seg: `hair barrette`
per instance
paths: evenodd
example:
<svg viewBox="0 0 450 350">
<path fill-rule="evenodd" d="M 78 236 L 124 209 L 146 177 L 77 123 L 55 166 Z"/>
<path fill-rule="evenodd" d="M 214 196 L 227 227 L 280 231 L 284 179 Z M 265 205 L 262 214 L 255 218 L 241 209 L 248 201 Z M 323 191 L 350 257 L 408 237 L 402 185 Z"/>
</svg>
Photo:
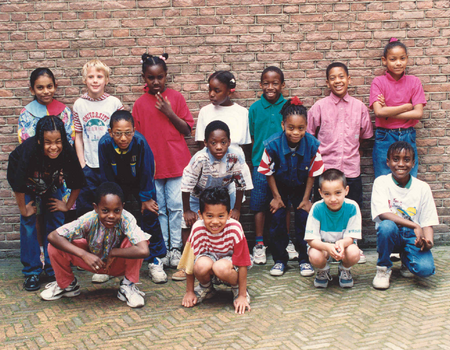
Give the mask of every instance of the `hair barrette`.
<svg viewBox="0 0 450 350">
<path fill-rule="evenodd" d="M 144 92 L 148 93 L 149 91 L 149 89 L 148 84 L 144 84 L 146 85 L 143 87 Z"/>
<path fill-rule="evenodd" d="M 393 36 L 390 40 L 390 43 L 398 41 L 398 39 L 394 37 Z"/>
<path fill-rule="evenodd" d="M 160 57 L 159 55 L 159 59 L 162 59 L 160 60 L 166 61 L 166 58 L 165 57 L 161 55 Z"/>
<path fill-rule="evenodd" d="M 230 82 L 234 84 L 236 83 L 236 81 L 233 77 L 231 80 L 230 78 Z"/>
<path fill-rule="evenodd" d="M 303 102 L 296 96 L 295 96 L 291 98 L 291 105 L 303 105 Z"/>
<path fill-rule="evenodd" d="M 231 92 L 235 92 L 235 88 L 231 88 L 230 91 Z"/>
<path fill-rule="evenodd" d="M 140 62 L 142 64 L 145 62 L 141 59 Z"/>
</svg>

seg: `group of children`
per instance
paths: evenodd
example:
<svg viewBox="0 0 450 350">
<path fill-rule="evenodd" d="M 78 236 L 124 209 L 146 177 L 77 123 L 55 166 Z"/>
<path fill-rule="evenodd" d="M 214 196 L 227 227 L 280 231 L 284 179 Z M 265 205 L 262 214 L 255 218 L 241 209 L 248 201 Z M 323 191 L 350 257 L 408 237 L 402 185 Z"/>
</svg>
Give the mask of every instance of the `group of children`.
<svg viewBox="0 0 450 350">
<path fill-rule="evenodd" d="M 143 261 L 147 261 L 152 282 L 163 283 L 168 280 L 163 266 L 178 268 L 172 279 L 186 281 L 186 293 L 181 304 L 188 308 L 214 295 L 214 284 L 223 283 L 232 287 L 235 310 L 240 314 L 250 309 L 250 297 L 247 290 L 247 271 L 254 264 L 266 264 L 263 234 L 266 216 L 270 213 L 269 245 L 274 262 L 270 275 L 283 276 L 290 258 L 289 215 L 292 205 L 295 218 L 294 243 L 301 276 L 315 276 L 314 286 L 325 288 L 331 279 L 329 259 L 339 261 L 339 285 L 344 288 L 354 286 L 350 268 L 361 260 L 362 254 L 355 242 L 361 237 L 362 184 L 360 170 L 359 140 L 371 138 L 373 133 L 369 112 L 364 103 L 348 95 L 350 78 L 347 66 L 338 62 L 330 64 L 326 71 L 326 83 L 332 93 L 314 104 L 309 112 L 297 96 L 285 100 L 281 92 L 285 84 L 283 71 L 276 67 L 266 67 L 261 76 L 262 97 L 247 110 L 230 100 L 237 83 L 231 72 L 217 71 L 208 78 L 210 104 L 200 110 L 195 134 L 200 150 L 192 158 L 184 138 L 191 133 L 194 121 L 182 94 L 166 87 L 168 55 L 155 56 L 144 54 L 142 58 L 142 76 L 145 82 L 144 94 L 135 102 L 132 112 L 125 111 L 119 100 L 104 92 L 111 72 L 99 59 L 88 62 L 81 71 L 87 91 L 73 106 L 73 125 L 70 109 L 53 99 L 57 84 L 50 69 L 36 69 L 30 77 L 30 90 L 36 99 L 24 108 L 19 119 L 19 140 L 24 142 L 11 153 L 8 166 L 8 180 L 15 194 L 20 211 L 21 255 L 26 291 L 38 290 L 43 269 L 49 282 L 41 296 L 46 301 L 80 294 L 71 265 L 94 273 L 92 282 L 102 283 L 116 276 L 123 276 L 117 297 L 132 307 L 144 306 L 143 294 L 136 286 Z M 418 165 L 414 126 L 421 117 L 426 100 L 419 79 L 405 74 L 408 49 L 395 38 L 384 49 L 382 60 L 387 69 L 385 76 L 375 78 L 371 87 L 369 108 L 374 109 L 376 130 L 373 158 L 376 179 L 373 186 L 372 216 L 377 228 L 378 263 L 373 285 L 376 289 L 388 289 L 392 263 L 390 253 L 401 252 L 402 275 L 430 276 L 435 271 L 430 249 L 433 245 L 433 226 L 439 223 L 430 187 L 416 178 Z M 251 190 L 250 209 L 255 212 L 256 244 L 251 255 L 239 220 L 241 206 L 247 190 Z M 248 167 L 242 147 L 252 144 L 253 174 Z M 135 217 L 124 208 L 133 197 L 141 212 Z M 74 209 L 75 200 L 78 219 L 64 223 L 64 213 Z M 200 283 L 194 288 L 195 277 Z"/>
</svg>

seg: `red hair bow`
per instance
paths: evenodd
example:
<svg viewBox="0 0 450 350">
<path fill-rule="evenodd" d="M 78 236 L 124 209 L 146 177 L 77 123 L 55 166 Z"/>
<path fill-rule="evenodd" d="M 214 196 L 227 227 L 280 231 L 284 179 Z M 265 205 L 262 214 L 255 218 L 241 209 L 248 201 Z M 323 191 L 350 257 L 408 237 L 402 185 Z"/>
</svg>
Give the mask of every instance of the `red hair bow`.
<svg viewBox="0 0 450 350">
<path fill-rule="evenodd" d="M 398 41 L 398 39 L 394 37 L 392 37 L 389 42 L 391 43 L 394 42 Z"/>
<path fill-rule="evenodd" d="M 295 96 L 291 98 L 291 104 L 294 105 L 303 105 L 303 102 L 296 96 Z"/>
</svg>

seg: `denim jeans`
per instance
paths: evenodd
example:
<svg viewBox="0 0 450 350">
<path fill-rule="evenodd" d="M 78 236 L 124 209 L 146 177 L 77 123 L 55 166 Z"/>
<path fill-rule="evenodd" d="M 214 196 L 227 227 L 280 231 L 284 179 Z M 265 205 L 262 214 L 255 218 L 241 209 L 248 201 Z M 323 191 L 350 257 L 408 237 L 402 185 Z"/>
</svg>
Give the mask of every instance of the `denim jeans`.
<svg viewBox="0 0 450 350">
<path fill-rule="evenodd" d="M 79 217 L 88 212 L 93 210 L 93 204 L 95 197 L 95 193 L 98 187 L 102 182 L 99 168 L 91 168 L 87 165 L 82 169 L 86 179 L 86 185 L 81 189 L 78 197 L 76 203 L 77 216 Z"/>
<path fill-rule="evenodd" d="M 388 150 L 391 144 L 397 141 L 406 141 L 413 147 L 415 154 L 415 164 L 410 173 L 412 176 L 417 177 L 418 169 L 418 157 L 416 143 L 416 130 L 412 127 L 400 130 L 398 129 L 391 129 L 377 128 L 375 132 L 375 141 L 372 154 L 374 171 L 375 178 L 381 175 L 386 175 L 392 172 L 386 163 Z"/>
<path fill-rule="evenodd" d="M 307 253 L 307 242 L 304 240 L 305 230 L 308 213 L 302 209 L 297 210 L 297 208 L 303 198 L 304 192 L 304 186 L 297 188 L 284 188 L 278 187 L 278 189 L 286 208 L 280 208 L 273 214 L 269 232 L 270 242 L 269 246 L 275 263 L 280 263 L 287 264 L 289 257 L 286 248 L 289 242 L 289 234 L 287 229 L 286 220 L 287 211 L 291 204 L 294 209 L 295 213 L 295 247 L 299 254 L 298 260 L 300 264 L 305 263 L 309 263 L 309 259 Z"/>
<path fill-rule="evenodd" d="M 20 247 L 21 261 L 23 265 L 22 273 L 26 276 L 39 275 L 43 272 L 42 264 L 40 260 L 40 246 L 37 238 L 36 223 L 36 215 L 32 215 L 28 217 L 20 216 Z M 44 247 L 45 265 L 44 270 L 48 276 L 53 276 L 54 272 L 47 251 L 48 239 L 47 241 L 48 234 L 64 224 L 64 213 L 59 211 L 51 212 L 47 209 L 47 201 L 42 199 L 41 214 L 44 219 L 44 225 L 41 227 L 43 236 Z M 62 200 L 62 193 L 60 188 L 55 193 L 49 196 L 58 199 Z M 25 204 L 35 200 L 25 193 Z"/>
<path fill-rule="evenodd" d="M 422 251 L 414 245 L 416 237 L 413 229 L 402 227 L 399 228 L 392 220 L 384 220 L 377 226 L 377 244 L 378 258 L 377 265 L 380 266 L 392 267 L 393 264 L 390 259 L 390 254 L 394 252 L 399 252 L 401 255 L 403 264 L 414 274 L 420 277 L 426 277 L 434 274 L 435 272 L 434 260 L 430 250 Z"/>
<path fill-rule="evenodd" d="M 157 202 L 159 207 L 159 220 L 164 241 L 167 249 L 177 249 L 181 250 L 182 245 L 181 232 L 181 224 L 183 211 L 182 206 L 181 183 L 181 177 L 175 177 L 177 178 L 159 179 L 155 180 L 157 198 Z"/>
</svg>

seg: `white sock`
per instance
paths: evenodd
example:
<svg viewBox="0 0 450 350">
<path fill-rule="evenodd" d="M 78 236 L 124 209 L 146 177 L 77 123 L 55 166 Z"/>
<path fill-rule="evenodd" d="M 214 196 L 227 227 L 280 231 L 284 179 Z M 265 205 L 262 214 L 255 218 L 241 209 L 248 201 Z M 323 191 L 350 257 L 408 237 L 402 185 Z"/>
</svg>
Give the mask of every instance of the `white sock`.
<svg viewBox="0 0 450 350">
<path fill-rule="evenodd" d="M 133 283 L 132 281 L 131 283 L 130 279 L 129 281 L 125 275 L 123 281 L 123 283 L 121 284 L 128 285 L 129 285 Z"/>
</svg>

